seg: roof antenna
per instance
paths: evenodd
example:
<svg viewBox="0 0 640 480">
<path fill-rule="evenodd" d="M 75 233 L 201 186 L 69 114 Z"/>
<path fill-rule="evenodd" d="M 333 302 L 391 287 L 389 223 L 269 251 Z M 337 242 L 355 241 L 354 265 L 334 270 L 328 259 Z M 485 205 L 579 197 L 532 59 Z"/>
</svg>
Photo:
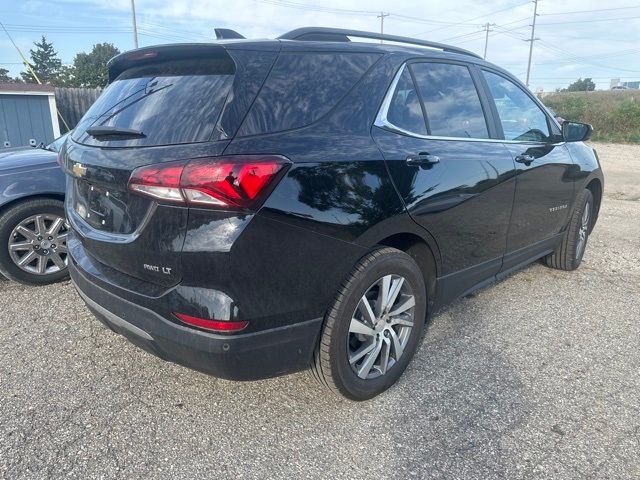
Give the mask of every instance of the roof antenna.
<svg viewBox="0 0 640 480">
<path fill-rule="evenodd" d="M 217 40 L 226 39 L 245 39 L 245 37 L 235 31 L 231 29 L 219 28 L 215 28 L 214 30 Z"/>
</svg>

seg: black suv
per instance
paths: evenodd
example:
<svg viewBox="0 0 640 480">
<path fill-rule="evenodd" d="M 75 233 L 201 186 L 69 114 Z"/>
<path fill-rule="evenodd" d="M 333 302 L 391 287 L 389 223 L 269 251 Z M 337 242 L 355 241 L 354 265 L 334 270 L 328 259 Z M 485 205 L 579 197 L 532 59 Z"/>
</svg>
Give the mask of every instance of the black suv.
<svg viewBox="0 0 640 480">
<path fill-rule="evenodd" d="M 436 309 L 539 258 L 556 269 L 571 270 L 579 266 L 602 199 L 603 177 L 595 151 L 581 143 L 592 133 L 589 125 L 566 123 L 560 128 L 545 108 L 515 77 L 469 52 L 445 45 L 400 37 L 336 29 L 303 28 L 271 41 L 225 40 L 214 43 L 157 46 L 126 52 L 109 61 L 110 85 L 78 125 L 60 156 L 69 177 L 65 207 L 72 232 L 68 240 L 70 274 L 81 296 L 102 323 L 164 359 L 225 378 L 241 380 L 259 379 L 310 368 L 319 381 L 335 392 L 356 400 L 372 398 L 398 380 L 415 352 L 428 318 Z M 393 44 L 350 41 L 357 37 L 390 40 Z"/>
</svg>

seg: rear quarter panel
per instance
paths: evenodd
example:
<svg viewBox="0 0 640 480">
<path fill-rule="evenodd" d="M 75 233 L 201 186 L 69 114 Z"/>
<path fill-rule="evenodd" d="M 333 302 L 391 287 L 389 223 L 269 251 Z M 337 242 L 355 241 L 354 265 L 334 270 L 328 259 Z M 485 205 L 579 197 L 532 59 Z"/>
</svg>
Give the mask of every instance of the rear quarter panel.
<svg viewBox="0 0 640 480">
<path fill-rule="evenodd" d="M 43 195 L 51 195 L 63 197 L 65 192 L 65 175 L 55 161 L 39 165 L 17 166 L 0 170 L 0 208 L 14 201 L 34 196 Z"/>
<path fill-rule="evenodd" d="M 265 326 L 283 322 L 291 323 L 323 316 L 342 282 L 361 257 L 382 240 L 394 234 L 408 231 L 426 238 L 428 234 L 411 220 L 391 180 L 383 157 L 371 135 L 371 126 L 383 97 L 402 58 L 392 54 L 381 59 L 326 116 L 306 127 L 279 133 L 234 138 L 223 154 L 267 153 L 284 155 L 292 161 L 292 165 L 257 215 L 248 224 L 231 248 L 230 263 L 233 282 L 232 295 L 248 318 L 260 318 Z"/>
</svg>

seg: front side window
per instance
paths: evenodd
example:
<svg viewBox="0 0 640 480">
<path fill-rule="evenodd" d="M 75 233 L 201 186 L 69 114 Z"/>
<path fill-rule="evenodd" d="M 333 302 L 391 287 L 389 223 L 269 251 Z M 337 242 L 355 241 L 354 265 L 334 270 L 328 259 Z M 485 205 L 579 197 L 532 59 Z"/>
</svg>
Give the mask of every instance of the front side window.
<svg viewBox="0 0 640 480">
<path fill-rule="evenodd" d="M 543 142 L 549 141 L 551 137 L 547 117 L 542 110 L 519 86 L 502 76 L 488 71 L 482 71 L 496 106 L 504 134 L 506 140 Z"/>
<path fill-rule="evenodd" d="M 471 138 L 489 138 L 486 121 L 479 96 L 469 70 L 465 65 L 425 62 L 411 64 L 416 83 L 424 103 L 430 135 L 437 136 Z"/>
<path fill-rule="evenodd" d="M 387 121 L 394 126 L 409 132 L 417 134 L 426 135 L 427 131 L 422 108 L 410 73 L 408 69 L 404 68 L 397 85 L 387 111 Z"/>
</svg>

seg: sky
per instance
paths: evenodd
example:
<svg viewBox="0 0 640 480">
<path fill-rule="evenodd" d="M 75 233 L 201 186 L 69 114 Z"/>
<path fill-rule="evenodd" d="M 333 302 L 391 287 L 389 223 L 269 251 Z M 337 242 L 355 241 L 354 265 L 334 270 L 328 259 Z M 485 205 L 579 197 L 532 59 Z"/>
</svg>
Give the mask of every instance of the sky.
<svg viewBox="0 0 640 480">
<path fill-rule="evenodd" d="M 485 40 L 485 24 L 490 23 L 486 59 L 510 71 L 524 81 L 526 76 L 530 37 L 534 6 L 533 1 L 503 0 L 484 2 L 464 0 L 310 0 L 136 0 L 139 46 L 183 42 L 207 42 L 214 38 L 213 27 L 234 29 L 248 38 L 273 38 L 292 29 L 305 26 L 324 26 L 380 32 L 380 12 L 390 14 L 384 18 L 384 32 L 453 44 L 483 55 Z M 530 89 L 550 91 L 565 87 L 578 78 L 592 77 L 599 89 L 609 89 L 611 78 L 620 78 L 624 81 L 640 80 L 640 0 L 565 0 L 561 1 L 539 0 L 534 43 Z M 53 43 L 63 63 L 71 64 L 76 53 L 90 50 L 95 43 L 110 42 L 123 51 L 134 48 L 131 20 L 131 0 L 0 0 L 0 20 L 25 55 L 42 34 Z M 19 56 L 4 31 L 0 30 L 0 66 L 17 75 L 22 69 Z"/>
</svg>

